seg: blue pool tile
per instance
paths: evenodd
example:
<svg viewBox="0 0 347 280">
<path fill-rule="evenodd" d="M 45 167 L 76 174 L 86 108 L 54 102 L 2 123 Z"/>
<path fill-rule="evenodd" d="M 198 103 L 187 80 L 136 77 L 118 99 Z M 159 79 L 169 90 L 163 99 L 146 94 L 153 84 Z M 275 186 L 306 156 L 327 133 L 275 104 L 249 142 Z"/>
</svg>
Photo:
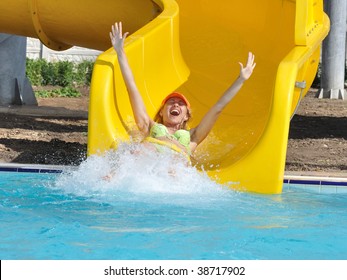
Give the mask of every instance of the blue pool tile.
<svg viewBox="0 0 347 280">
<path fill-rule="evenodd" d="M 0 167 L 0 171 L 5 172 L 18 172 L 18 168 L 14 167 Z"/>
<path fill-rule="evenodd" d="M 18 172 L 24 172 L 35 173 L 39 173 L 40 171 L 39 169 L 29 168 L 18 168 Z"/>
<path fill-rule="evenodd" d="M 289 180 L 289 183 L 292 184 L 308 185 L 320 185 L 321 182 L 317 180 L 300 180 L 292 179 L 294 180 Z"/>
<path fill-rule="evenodd" d="M 332 181 L 321 181 L 321 185 L 328 186 L 347 186 L 347 182 L 338 182 L 334 181 L 336 182 Z"/>
<path fill-rule="evenodd" d="M 40 173 L 61 173 L 64 171 L 60 170 L 54 170 L 46 169 L 42 169 L 41 168 Z"/>
<path fill-rule="evenodd" d="M 4 167 L 0 167 L 0 172 L 11 172 L 30 173 L 61 173 L 64 171 L 60 169 L 57 169 L 36 168 L 28 167 L 16 167 L 2 166 Z"/>
</svg>

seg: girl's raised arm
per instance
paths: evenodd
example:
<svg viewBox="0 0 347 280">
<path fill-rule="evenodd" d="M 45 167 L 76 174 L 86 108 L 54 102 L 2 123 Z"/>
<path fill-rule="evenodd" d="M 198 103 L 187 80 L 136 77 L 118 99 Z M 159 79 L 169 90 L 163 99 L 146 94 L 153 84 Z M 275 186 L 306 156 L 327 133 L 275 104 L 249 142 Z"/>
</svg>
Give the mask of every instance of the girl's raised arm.
<svg viewBox="0 0 347 280">
<path fill-rule="evenodd" d="M 110 37 L 113 47 L 116 51 L 121 71 L 128 93 L 136 123 L 140 131 L 147 134 L 153 122 L 153 121 L 149 116 L 145 107 L 143 100 L 135 82 L 133 74 L 128 62 L 126 55 L 124 51 L 124 42 L 129 32 L 122 34 L 122 23 L 120 22 L 114 24 L 110 33 Z"/>
<path fill-rule="evenodd" d="M 194 150 L 207 136 L 212 129 L 214 125 L 220 114 L 223 110 L 230 102 L 239 91 L 246 80 L 251 76 L 256 65 L 254 61 L 254 55 L 250 52 L 248 55 L 248 59 L 247 63 L 245 67 L 243 67 L 243 64 L 239 62 L 240 66 L 240 74 L 238 78 L 234 82 L 225 92 L 220 98 L 217 102 L 206 114 L 201 121 L 199 125 L 191 130 L 191 149 Z"/>
</svg>

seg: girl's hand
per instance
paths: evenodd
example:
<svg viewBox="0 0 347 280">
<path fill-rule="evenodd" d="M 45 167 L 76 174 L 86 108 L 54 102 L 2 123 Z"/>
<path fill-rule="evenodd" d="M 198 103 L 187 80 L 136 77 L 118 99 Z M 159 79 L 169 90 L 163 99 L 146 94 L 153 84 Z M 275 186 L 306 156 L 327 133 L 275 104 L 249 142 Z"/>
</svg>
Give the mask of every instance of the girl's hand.
<svg viewBox="0 0 347 280">
<path fill-rule="evenodd" d="M 248 60 L 246 66 L 247 67 L 243 67 L 243 65 L 240 61 L 239 63 L 241 68 L 240 71 L 240 78 L 244 80 L 248 80 L 250 76 L 251 76 L 256 65 L 255 61 L 254 63 L 255 56 L 250 51 L 248 55 Z"/>
<path fill-rule="evenodd" d="M 112 31 L 108 34 L 110 34 L 110 38 L 112 43 L 112 45 L 117 53 L 123 52 L 124 42 L 126 38 L 129 33 L 127 32 L 123 34 L 122 33 L 122 24 L 121 22 L 117 23 L 117 22 L 113 25 L 112 26 Z"/>
</svg>

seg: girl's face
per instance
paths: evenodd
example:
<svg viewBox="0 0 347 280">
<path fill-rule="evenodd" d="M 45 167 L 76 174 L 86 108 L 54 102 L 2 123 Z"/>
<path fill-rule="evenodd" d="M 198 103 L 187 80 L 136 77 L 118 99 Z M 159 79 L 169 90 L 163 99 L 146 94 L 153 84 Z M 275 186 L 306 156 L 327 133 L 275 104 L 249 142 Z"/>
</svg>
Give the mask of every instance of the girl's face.
<svg viewBox="0 0 347 280">
<path fill-rule="evenodd" d="M 161 111 L 162 116 L 163 120 L 163 124 L 166 125 L 172 124 L 173 125 L 178 124 L 182 124 L 186 121 L 188 120 L 188 110 L 185 102 L 181 99 L 177 97 L 173 97 L 169 99 L 168 99 L 163 108 Z"/>
</svg>

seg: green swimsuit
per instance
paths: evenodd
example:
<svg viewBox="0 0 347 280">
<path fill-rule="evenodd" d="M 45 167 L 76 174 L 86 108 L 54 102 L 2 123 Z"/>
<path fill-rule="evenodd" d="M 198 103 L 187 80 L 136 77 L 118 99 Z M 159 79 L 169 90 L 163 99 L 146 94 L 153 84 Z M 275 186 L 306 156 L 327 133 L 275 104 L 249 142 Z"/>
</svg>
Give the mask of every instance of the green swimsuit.
<svg viewBox="0 0 347 280">
<path fill-rule="evenodd" d="M 149 138 L 148 136 L 145 140 L 146 141 L 155 144 L 156 148 L 160 151 L 162 150 L 162 146 L 167 146 L 173 150 L 180 153 L 184 152 L 185 155 L 189 157 L 191 153 L 190 148 L 190 132 L 187 130 L 182 129 L 178 130 L 173 134 L 170 134 L 166 126 L 162 124 L 158 123 L 154 123 L 150 130 Z M 161 137 L 166 137 L 169 139 L 175 140 L 179 142 L 184 148 L 185 146 L 185 150 L 180 149 L 178 146 L 171 143 L 160 140 Z"/>
</svg>

